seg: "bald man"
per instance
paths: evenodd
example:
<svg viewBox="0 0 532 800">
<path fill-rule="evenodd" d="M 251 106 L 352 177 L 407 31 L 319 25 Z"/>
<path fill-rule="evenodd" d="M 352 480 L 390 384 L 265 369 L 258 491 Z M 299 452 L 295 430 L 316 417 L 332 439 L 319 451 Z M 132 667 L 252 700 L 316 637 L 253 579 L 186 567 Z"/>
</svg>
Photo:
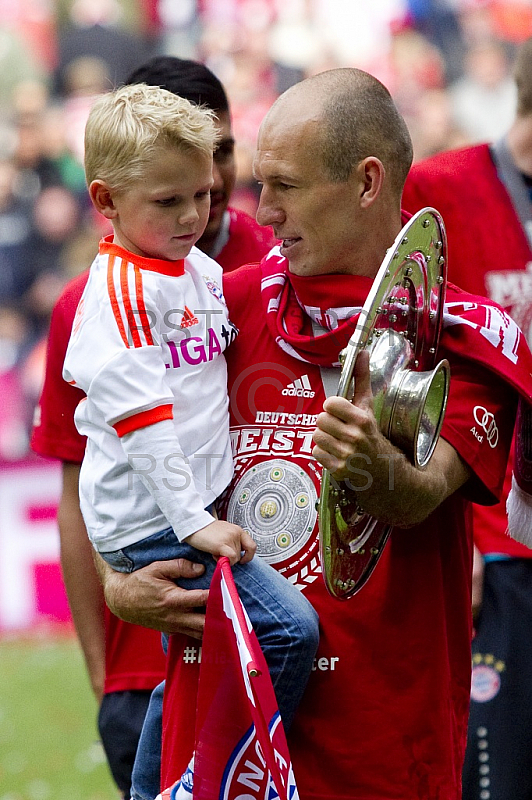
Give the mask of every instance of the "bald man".
<svg viewBox="0 0 532 800">
<path fill-rule="evenodd" d="M 368 358 L 363 354 L 356 365 L 356 391 L 352 403 L 340 397 L 325 397 L 320 368 L 336 366 L 382 261 L 402 227 L 401 192 L 413 156 L 408 130 L 383 84 L 356 68 L 323 72 L 292 87 L 273 104 L 260 129 L 253 171 L 262 188 L 257 220 L 272 227 L 281 246 L 262 260 L 226 277 L 224 290 L 232 318 L 242 332 L 228 352 L 235 476 L 221 515 L 244 526 L 258 540 L 258 550 L 309 598 L 320 616 L 321 639 L 315 668 L 288 739 L 300 796 L 306 800 L 411 800 L 416 799 L 461 800 L 460 776 L 466 736 L 470 681 L 471 501 L 490 503 L 500 496 L 519 393 L 496 343 L 478 332 L 490 313 L 483 300 L 449 288 L 453 325 L 443 333 L 437 356 L 450 360 L 452 379 L 446 418 L 432 461 L 421 471 L 380 432 L 373 410 Z M 395 527 L 372 578 L 354 599 L 341 604 L 328 593 L 320 573 L 315 503 L 320 489 L 321 465 L 333 472 L 365 512 Z M 197 664 L 182 664 L 179 682 L 167 682 L 161 783 L 168 787 L 185 768 L 194 746 L 190 703 L 197 677 Z M 135 602 L 136 577 L 105 574 L 107 596 L 116 611 L 139 621 L 153 616 L 162 584 L 153 582 L 151 598 L 144 582 Z M 275 510 L 283 537 L 268 536 L 260 522 L 263 485 L 289 499 Z M 500 433 L 497 449 L 472 434 L 474 408 L 480 404 L 493 414 Z M 530 352 L 519 338 L 520 377 L 529 383 Z M 172 670 L 184 647 L 174 636 L 168 657 Z M 168 612 L 159 612 L 159 624 L 174 629 Z M 312 337 L 312 318 L 326 328 L 320 336 Z M 191 731 L 188 743 L 183 742 L 183 728 Z M 389 463 L 393 459 L 395 476 L 390 481 Z M 303 508 L 299 516 L 282 509 Z M 286 391 L 304 385 L 307 391 Z"/>
</svg>

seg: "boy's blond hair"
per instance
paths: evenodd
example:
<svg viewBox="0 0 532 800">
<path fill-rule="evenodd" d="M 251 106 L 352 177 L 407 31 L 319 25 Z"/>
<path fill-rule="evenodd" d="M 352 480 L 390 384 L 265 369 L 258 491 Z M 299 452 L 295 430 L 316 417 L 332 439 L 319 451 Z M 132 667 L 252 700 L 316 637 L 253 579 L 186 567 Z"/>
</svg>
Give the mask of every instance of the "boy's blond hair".
<svg viewBox="0 0 532 800">
<path fill-rule="evenodd" d="M 220 135 L 214 121 L 216 115 L 209 109 L 196 106 L 187 100 L 159 87 L 137 84 L 125 86 L 100 96 L 92 106 L 85 129 L 85 172 L 87 184 L 97 179 L 105 181 L 114 190 L 127 189 L 132 183 L 142 178 L 144 169 L 153 156 L 155 148 L 161 146 L 175 147 L 183 152 L 200 153 L 211 156 Z"/>
</svg>

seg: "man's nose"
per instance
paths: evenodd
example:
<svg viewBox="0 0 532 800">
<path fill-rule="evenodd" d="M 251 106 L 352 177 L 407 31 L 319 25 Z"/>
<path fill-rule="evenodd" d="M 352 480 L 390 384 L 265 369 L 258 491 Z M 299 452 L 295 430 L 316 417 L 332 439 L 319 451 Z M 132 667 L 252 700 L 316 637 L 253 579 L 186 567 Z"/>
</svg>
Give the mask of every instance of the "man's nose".
<svg viewBox="0 0 532 800">
<path fill-rule="evenodd" d="M 282 208 L 275 202 L 271 193 L 263 186 L 261 192 L 257 209 L 256 216 L 257 222 L 261 225 L 265 226 L 278 224 L 284 221 L 285 214 Z"/>
<path fill-rule="evenodd" d="M 222 190 L 224 186 L 224 182 L 219 168 L 215 159 L 213 162 L 213 184 L 211 188 L 211 194 Z"/>
</svg>

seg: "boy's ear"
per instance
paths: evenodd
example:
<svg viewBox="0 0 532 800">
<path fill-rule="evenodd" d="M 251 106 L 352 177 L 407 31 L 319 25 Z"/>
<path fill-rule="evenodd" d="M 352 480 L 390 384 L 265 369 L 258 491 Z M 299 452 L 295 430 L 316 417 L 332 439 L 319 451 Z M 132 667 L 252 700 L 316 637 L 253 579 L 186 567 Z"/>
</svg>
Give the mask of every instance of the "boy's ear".
<svg viewBox="0 0 532 800">
<path fill-rule="evenodd" d="M 106 182 L 98 179 L 91 182 L 89 189 L 89 194 L 94 206 L 102 215 L 108 219 L 114 219 L 117 215 L 117 210 L 114 203 L 112 190 Z"/>
</svg>

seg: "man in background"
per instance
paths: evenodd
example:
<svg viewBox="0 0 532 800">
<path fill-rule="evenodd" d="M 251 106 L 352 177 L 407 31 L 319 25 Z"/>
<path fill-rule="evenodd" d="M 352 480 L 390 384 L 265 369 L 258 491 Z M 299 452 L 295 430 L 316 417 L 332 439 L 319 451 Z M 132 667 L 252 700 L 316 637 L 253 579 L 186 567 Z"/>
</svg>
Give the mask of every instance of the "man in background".
<svg viewBox="0 0 532 800">
<path fill-rule="evenodd" d="M 516 118 L 505 136 L 494 144 L 484 144 L 439 154 L 414 165 L 405 184 L 403 207 L 412 212 L 431 205 L 441 213 L 447 230 L 449 279 L 464 289 L 478 295 L 485 295 L 500 303 L 532 342 L 532 38 L 519 48 L 514 71 L 518 97 Z M 473 604 L 477 617 L 472 649 L 473 667 L 468 741 L 463 776 L 463 800 L 528 800 L 532 795 L 532 751 L 529 733 L 532 723 L 532 550 L 508 537 L 505 503 L 511 484 L 511 467 L 509 463 L 502 500 L 496 506 L 473 506 L 475 553 Z M 497 447 L 496 430 L 484 408 L 478 407 L 475 415 L 480 434 Z"/>
</svg>

